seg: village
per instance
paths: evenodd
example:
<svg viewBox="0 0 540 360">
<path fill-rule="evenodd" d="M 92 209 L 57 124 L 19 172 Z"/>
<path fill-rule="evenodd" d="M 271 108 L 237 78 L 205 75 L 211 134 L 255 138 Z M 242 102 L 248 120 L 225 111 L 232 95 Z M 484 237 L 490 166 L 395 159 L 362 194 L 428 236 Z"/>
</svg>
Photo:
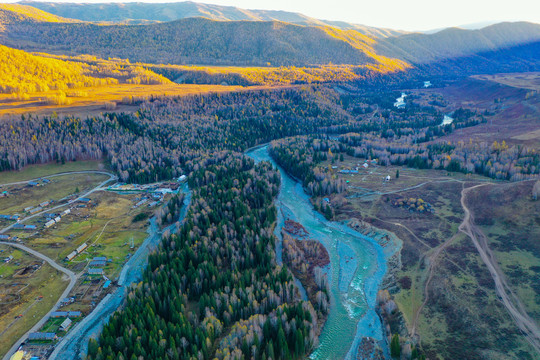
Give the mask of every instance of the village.
<svg viewBox="0 0 540 360">
<path fill-rule="evenodd" d="M 120 272 L 124 264 L 138 248 L 146 236 L 147 219 L 151 216 L 179 190 L 186 177 L 181 177 L 172 181 L 145 185 L 115 183 L 116 177 L 101 171 L 77 173 L 46 177 L 0 185 L 0 317 L 0 343 L 8 345 L 3 339 L 19 337 L 32 328 L 24 345 L 28 353 L 45 358 L 63 336 L 96 307 L 103 298 L 121 284 Z M 44 324 L 34 331 L 33 326 L 41 317 Z M 67 288 L 65 279 L 68 272 L 74 274 Z M 39 259 L 28 251 L 34 251 L 43 257 Z M 57 269 L 51 267 L 51 263 L 58 265 Z M 68 289 L 67 297 L 61 296 Z"/>
</svg>

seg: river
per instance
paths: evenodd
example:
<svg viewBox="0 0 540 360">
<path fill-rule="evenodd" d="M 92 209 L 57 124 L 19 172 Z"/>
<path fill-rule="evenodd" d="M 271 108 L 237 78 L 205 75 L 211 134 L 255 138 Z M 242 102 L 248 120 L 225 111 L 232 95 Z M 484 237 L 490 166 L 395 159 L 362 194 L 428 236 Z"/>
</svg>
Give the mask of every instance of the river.
<svg viewBox="0 0 540 360">
<path fill-rule="evenodd" d="M 278 214 L 282 215 L 278 220 L 278 231 L 285 218 L 289 218 L 302 224 L 308 231 L 311 237 L 324 245 L 330 256 L 330 264 L 327 270 L 330 285 L 331 305 L 328 318 L 319 339 L 320 343 L 311 355 L 310 359 L 355 359 L 357 347 L 363 336 L 369 336 L 377 340 L 384 340 L 380 319 L 374 310 L 377 292 L 387 269 L 386 262 L 387 256 L 380 245 L 373 239 L 363 235 L 340 223 L 328 221 L 320 214 L 314 210 L 307 195 L 300 184 L 287 175 L 270 157 L 267 145 L 247 151 L 247 155 L 257 161 L 269 161 L 281 171 L 281 186 L 277 201 Z M 278 263 L 282 258 L 282 248 L 281 243 L 276 246 Z M 388 355 L 388 346 L 383 342 L 383 350 Z"/>
<path fill-rule="evenodd" d="M 143 270 L 147 265 L 148 256 L 150 252 L 156 249 L 160 242 L 162 233 L 166 231 L 174 233 L 176 229 L 176 223 L 172 224 L 161 232 L 157 225 L 155 217 L 150 219 L 150 225 L 147 230 L 148 236 L 130 259 L 125 264 L 119 276 L 118 282 L 120 286 L 112 293 L 105 296 L 95 309 L 71 330 L 56 347 L 49 359 L 66 360 L 70 360 L 83 359 L 86 354 L 88 342 L 90 338 L 97 338 L 110 317 L 116 310 L 120 308 L 127 294 L 131 284 L 138 282 L 142 279 L 142 274 Z M 186 183 L 181 190 L 186 194 L 184 199 L 184 203 L 179 216 L 178 222 L 182 222 L 186 215 L 191 201 L 191 194 Z"/>
</svg>

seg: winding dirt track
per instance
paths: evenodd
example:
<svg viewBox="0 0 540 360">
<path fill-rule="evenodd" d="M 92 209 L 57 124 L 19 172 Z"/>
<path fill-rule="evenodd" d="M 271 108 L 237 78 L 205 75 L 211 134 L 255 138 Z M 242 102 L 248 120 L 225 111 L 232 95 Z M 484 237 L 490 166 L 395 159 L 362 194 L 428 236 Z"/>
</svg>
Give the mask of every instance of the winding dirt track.
<svg viewBox="0 0 540 360">
<path fill-rule="evenodd" d="M 485 235 L 474 223 L 474 218 L 467 206 L 467 196 L 472 189 L 492 184 L 481 184 L 462 189 L 461 196 L 461 205 L 464 210 L 465 215 L 463 220 L 459 227 L 459 231 L 451 238 L 435 248 L 433 252 L 428 258 L 428 277 L 425 283 L 424 290 L 424 301 L 416 312 L 412 323 L 411 336 L 417 336 L 417 326 L 420 314 L 423 308 L 429 300 L 429 286 L 434 274 L 434 270 L 438 263 L 440 253 L 445 249 L 456 239 L 460 231 L 470 237 L 478 251 L 482 260 L 486 265 L 495 283 L 496 292 L 516 324 L 524 334 L 527 340 L 539 354 L 540 352 L 540 329 L 534 320 L 527 314 L 523 305 L 519 299 L 509 287 L 499 266 L 492 252 L 489 248 L 487 239 Z"/>
<path fill-rule="evenodd" d="M 476 186 L 462 190 L 461 204 L 465 212 L 464 222 L 459 226 L 459 230 L 467 235 L 471 238 L 483 261 L 486 265 L 495 283 L 497 293 L 516 324 L 522 331 L 530 344 L 534 347 L 537 352 L 540 353 L 540 329 L 537 323 L 527 314 L 523 305 L 519 299 L 509 287 L 499 266 L 491 250 L 488 246 L 488 242 L 485 235 L 474 223 L 474 218 L 471 213 L 466 204 L 467 195 Z"/>
</svg>

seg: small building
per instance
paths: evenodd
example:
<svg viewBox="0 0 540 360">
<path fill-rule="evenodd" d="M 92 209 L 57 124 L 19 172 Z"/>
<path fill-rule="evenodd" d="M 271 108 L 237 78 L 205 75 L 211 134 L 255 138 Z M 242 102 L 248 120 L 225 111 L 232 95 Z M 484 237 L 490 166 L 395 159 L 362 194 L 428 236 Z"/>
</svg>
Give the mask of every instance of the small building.
<svg viewBox="0 0 540 360">
<path fill-rule="evenodd" d="M 51 341 L 56 339 L 57 337 L 55 333 L 53 333 L 47 332 L 49 333 L 33 332 L 35 333 L 30 333 L 28 337 L 29 340 L 47 340 Z"/>
<path fill-rule="evenodd" d="M 106 265 L 106 261 L 98 261 L 94 260 L 89 263 L 89 266 L 96 267 L 104 267 Z"/>
<path fill-rule="evenodd" d="M 391 178 L 390 175 L 387 175 L 385 179 L 385 181 L 390 181 Z"/>
<path fill-rule="evenodd" d="M 62 212 L 62 216 L 64 216 L 68 214 L 70 214 L 71 210 L 69 209 L 67 209 Z"/>
<path fill-rule="evenodd" d="M 84 203 L 88 203 L 91 202 L 91 199 L 87 198 L 80 198 L 79 201 Z"/>
<path fill-rule="evenodd" d="M 62 298 L 61 305 L 62 306 L 75 302 L 75 298 L 73 297 L 67 297 L 63 299 Z"/>
<path fill-rule="evenodd" d="M 46 201 L 41 203 L 40 202 L 39 206 L 44 207 L 48 206 L 51 202 L 50 201 Z"/>
<path fill-rule="evenodd" d="M 50 183 L 51 181 L 48 179 L 43 179 L 42 182 L 46 184 Z"/>
<path fill-rule="evenodd" d="M 27 212 L 33 209 L 33 206 L 30 206 L 23 209 L 25 210 L 23 211 Z"/>
<path fill-rule="evenodd" d="M 68 311 L 68 315 L 67 316 L 71 318 L 75 318 L 83 316 L 81 315 L 83 314 L 79 311 Z"/>
<path fill-rule="evenodd" d="M 76 250 L 77 253 L 81 253 L 83 251 L 88 247 L 87 243 L 83 243 L 83 244 L 79 246 Z"/>
<path fill-rule="evenodd" d="M 107 258 L 105 257 L 95 257 L 91 260 L 96 261 L 107 261 Z"/>
<path fill-rule="evenodd" d="M 24 230 L 28 231 L 32 231 L 37 229 L 36 225 L 25 225 L 24 228 Z"/>
<path fill-rule="evenodd" d="M 34 214 L 39 212 L 43 210 L 43 208 L 39 206 L 37 207 L 36 207 L 30 210 L 29 212 L 30 214 Z"/>
<path fill-rule="evenodd" d="M 179 182 L 185 181 L 187 178 L 187 176 L 185 175 L 181 175 L 178 179 Z"/>
<path fill-rule="evenodd" d="M 67 311 L 54 311 L 56 312 L 52 312 L 50 316 L 52 318 L 60 318 L 69 316 Z"/>
<path fill-rule="evenodd" d="M 56 223 L 60 222 L 61 218 L 62 217 L 58 216 L 54 218 L 54 220 Z"/>
<path fill-rule="evenodd" d="M 13 256 L 9 255 L 11 256 L 9 256 L 6 258 L 4 260 L 5 263 L 9 263 L 12 259 L 13 261 Z"/>
<path fill-rule="evenodd" d="M 25 225 L 23 224 L 18 223 L 13 225 L 13 229 L 18 229 L 18 230 L 26 228 L 25 227 Z"/>
<path fill-rule="evenodd" d="M 33 181 L 29 181 L 28 184 L 30 187 L 37 186 L 39 185 L 37 182 Z"/>
<path fill-rule="evenodd" d="M 110 286 L 111 282 L 112 281 L 108 280 L 104 283 L 103 288 L 104 289 L 106 289 Z"/>
<path fill-rule="evenodd" d="M 45 223 L 45 228 L 48 228 L 55 224 L 55 220 L 50 220 Z"/>
<path fill-rule="evenodd" d="M 72 252 L 66 256 L 65 260 L 68 261 L 70 261 L 78 255 L 77 251 L 74 251 Z"/>
<path fill-rule="evenodd" d="M 88 274 L 91 275 L 102 275 L 103 273 L 103 269 L 101 268 L 92 268 L 88 269 Z"/>
<path fill-rule="evenodd" d="M 72 324 L 72 320 L 68 318 L 66 318 L 62 323 L 60 326 L 60 330 L 63 331 L 67 331 L 71 325 Z"/>
<path fill-rule="evenodd" d="M 9 235 L 1 234 L 0 235 L 0 240 L 9 240 L 10 238 L 10 236 Z"/>
<path fill-rule="evenodd" d="M 19 220 L 20 216 L 19 218 L 19 215 L 11 215 L 10 220 L 15 220 L 15 221 Z"/>
</svg>

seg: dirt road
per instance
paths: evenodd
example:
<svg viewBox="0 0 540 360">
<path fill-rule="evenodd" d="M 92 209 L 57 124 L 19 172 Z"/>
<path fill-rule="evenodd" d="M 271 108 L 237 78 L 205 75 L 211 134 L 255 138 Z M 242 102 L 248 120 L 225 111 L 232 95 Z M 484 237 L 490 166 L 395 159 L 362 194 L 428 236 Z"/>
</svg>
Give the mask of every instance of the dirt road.
<svg viewBox="0 0 540 360">
<path fill-rule="evenodd" d="M 478 251 L 482 260 L 486 265 L 495 283 L 497 293 L 516 324 L 522 331 L 531 345 L 540 353 L 540 329 L 534 320 L 527 314 L 523 305 L 519 299 L 508 286 L 501 270 L 492 252 L 489 248 L 486 236 L 474 223 L 474 218 L 467 206 L 467 197 L 470 191 L 476 188 L 491 184 L 482 184 L 462 189 L 461 196 L 461 205 L 465 213 L 464 218 L 458 230 L 470 237 Z M 438 263 L 441 252 L 449 246 L 459 235 L 458 231 L 453 237 L 436 247 L 427 259 L 428 265 L 428 276 L 424 288 L 424 301 L 416 312 L 412 323 L 411 336 L 417 336 L 417 324 L 422 310 L 429 300 L 429 286 L 433 277 L 435 269 Z"/>
<path fill-rule="evenodd" d="M 49 318 L 50 314 L 58 309 L 62 300 L 68 295 L 75 285 L 78 276 L 72 271 L 61 266 L 48 257 L 36 251 L 21 244 L 0 241 L 0 244 L 15 247 L 45 261 L 54 268 L 59 271 L 62 272 L 68 276 L 70 280 L 69 284 L 64 291 L 55 305 L 50 310 L 47 314 L 46 314 L 13 345 L 3 358 L 5 360 L 9 360 L 19 347 L 26 339 L 31 332 L 34 332 L 41 328 Z"/>
<path fill-rule="evenodd" d="M 16 352 L 18 348 L 26 339 L 29 333 L 37 331 L 48 319 L 51 312 L 58 310 L 61 300 L 68 296 L 68 295 L 75 285 L 78 277 L 75 273 L 70 270 L 63 267 L 48 257 L 24 245 L 11 242 L 2 242 L 0 244 L 6 245 L 18 248 L 28 253 L 49 263 L 52 267 L 68 276 L 70 280 L 70 282 L 56 303 L 46 315 L 20 338 L 10 349 L 3 359 L 8 360 Z M 96 191 L 102 190 L 102 187 L 109 182 L 117 180 L 117 178 L 114 174 L 100 171 L 80 171 L 76 172 L 65 173 L 52 175 L 47 177 L 59 176 L 67 174 L 86 173 L 98 173 L 108 175 L 109 179 L 105 180 L 100 184 L 77 198 L 66 203 L 47 209 L 18 221 L 20 223 L 54 210 L 71 204 L 91 194 Z M 13 224 L 0 230 L 0 233 L 4 233 L 13 227 Z"/>
<path fill-rule="evenodd" d="M 522 331 L 531 345 L 540 353 L 540 329 L 537 323 L 527 314 L 523 305 L 519 299 L 513 292 L 508 285 L 504 276 L 488 244 L 487 238 L 480 228 L 474 224 L 474 218 L 467 206 L 467 194 L 477 186 L 462 190 L 461 204 L 465 212 L 464 220 L 459 227 L 460 231 L 466 234 L 470 237 L 487 267 L 495 283 L 496 291 L 516 324 Z"/>
</svg>

